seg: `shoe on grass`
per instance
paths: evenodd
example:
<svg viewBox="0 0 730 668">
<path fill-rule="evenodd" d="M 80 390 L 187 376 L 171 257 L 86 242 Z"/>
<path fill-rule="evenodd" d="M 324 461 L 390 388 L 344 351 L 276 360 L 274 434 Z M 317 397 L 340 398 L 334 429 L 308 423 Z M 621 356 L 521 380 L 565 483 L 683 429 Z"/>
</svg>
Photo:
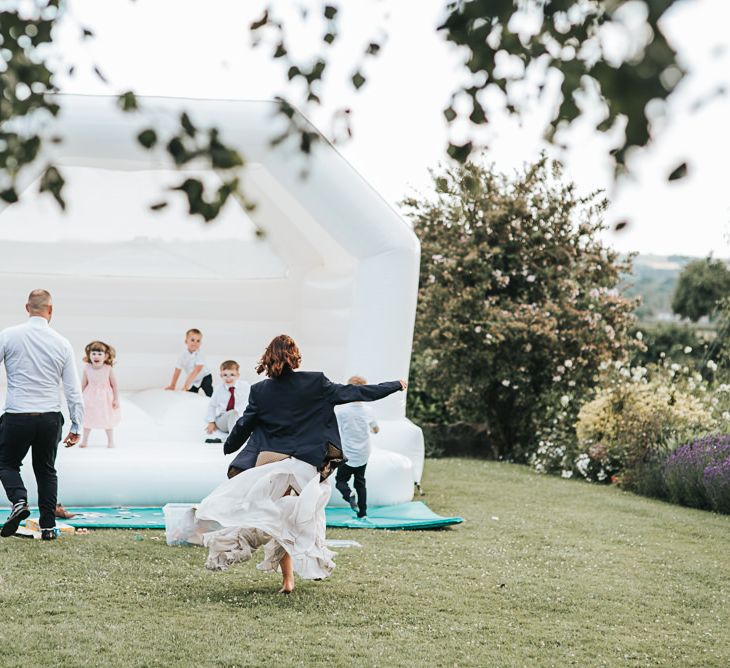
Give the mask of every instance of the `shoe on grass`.
<svg viewBox="0 0 730 668">
<path fill-rule="evenodd" d="M 23 500 L 18 502 L 13 505 L 11 512 L 6 521 L 0 530 L 0 536 L 5 537 L 11 536 L 15 534 L 21 522 L 30 516 L 30 510 L 28 506 L 27 501 Z"/>
<path fill-rule="evenodd" d="M 50 540 L 55 540 L 57 537 L 55 529 L 41 529 L 41 540 L 47 541 Z"/>
</svg>

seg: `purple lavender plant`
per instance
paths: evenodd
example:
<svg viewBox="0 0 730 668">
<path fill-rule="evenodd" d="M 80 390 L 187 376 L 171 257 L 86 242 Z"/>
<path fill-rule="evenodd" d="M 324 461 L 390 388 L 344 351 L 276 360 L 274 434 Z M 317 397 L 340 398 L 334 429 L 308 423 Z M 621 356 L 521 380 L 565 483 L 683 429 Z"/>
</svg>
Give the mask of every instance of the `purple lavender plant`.
<svg viewBox="0 0 730 668">
<path fill-rule="evenodd" d="M 709 465 L 705 469 L 703 478 L 706 491 L 708 497 L 714 510 L 721 513 L 730 514 L 730 457 L 721 462 Z"/>
<path fill-rule="evenodd" d="M 716 434 L 699 438 L 676 449 L 667 459 L 664 465 L 664 475 L 669 497 L 673 502 L 692 507 L 708 509 L 713 506 L 705 484 L 705 469 L 730 458 L 730 434 Z"/>
</svg>

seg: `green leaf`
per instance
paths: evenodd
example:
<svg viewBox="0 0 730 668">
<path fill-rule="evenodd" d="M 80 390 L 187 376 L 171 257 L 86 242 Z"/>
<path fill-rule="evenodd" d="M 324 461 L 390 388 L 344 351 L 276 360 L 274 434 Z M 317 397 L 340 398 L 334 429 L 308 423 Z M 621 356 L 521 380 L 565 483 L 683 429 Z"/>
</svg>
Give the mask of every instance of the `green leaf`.
<svg viewBox="0 0 730 668">
<path fill-rule="evenodd" d="M 98 66 L 93 66 L 93 70 L 95 74 L 103 83 L 107 84 L 109 83 L 107 79 Z"/>
<path fill-rule="evenodd" d="M 249 30 L 253 32 L 261 28 L 266 25 L 269 21 L 269 12 L 267 8 L 263 14 L 260 18 L 252 22 L 249 26 Z"/>
<path fill-rule="evenodd" d="M 371 55 L 377 55 L 379 52 L 381 48 L 380 44 L 379 44 L 375 42 L 371 42 L 368 46 L 366 50 L 366 54 Z"/>
<path fill-rule="evenodd" d="M 159 202 L 155 204 L 149 205 L 149 209 L 153 211 L 158 211 L 163 209 L 168 206 L 168 202 L 164 201 L 163 202 Z"/>
<path fill-rule="evenodd" d="M 286 55 L 287 51 L 283 43 L 281 42 L 279 43 L 278 43 L 275 51 L 273 55 L 273 58 L 277 59 L 282 57 Z"/>
<path fill-rule="evenodd" d="M 167 150 L 173 159 L 176 165 L 181 166 L 190 160 L 192 156 L 187 150 L 179 137 L 173 137 L 168 143 Z"/>
<path fill-rule="evenodd" d="M 11 187 L 7 189 L 0 192 L 0 199 L 8 203 L 14 203 L 18 201 L 18 197 L 17 193 L 15 189 Z"/>
<path fill-rule="evenodd" d="M 137 137 L 137 141 L 146 149 L 151 149 L 157 142 L 157 136 L 156 132 L 152 129 L 146 129 L 139 133 Z"/>
<path fill-rule="evenodd" d="M 445 117 L 449 123 L 454 122 L 452 121 L 456 119 L 457 115 L 457 114 L 453 108 L 453 107 L 449 106 L 449 107 L 445 109 L 443 113 Z"/>
<path fill-rule="evenodd" d="M 682 162 L 672 171 L 668 177 L 668 181 L 673 181 L 681 179 L 686 177 L 688 172 L 688 167 L 686 162 Z"/>
<path fill-rule="evenodd" d="M 119 95 L 117 99 L 118 105 L 123 112 L 137 111 L 138 107 L 137 99 L 135 95 L 132 91 L 128 91 L 120 95 Z"/>
<path fill-rule="evenodd" d="M 332 44 L 337 36 L 335 34 L 331 32 L 327 32 L 323 37 L 323 41 L 328 44 Z"/>
<path fill-rule="evenodd" d="M 180 120 L 182 128 L 189 137 L 194 138 L 196 134 L 197 130 L 191 121 L 187 113 L 183 112 L 181 115 Z"/>
<path fill-rule="evenodd" d="M 366 79 L 360 72 L 356 72 L 352 77 L 352 82 L 355 89 L 359 89 L 366 83 Z"/>
<path fill-rule="evenodd" d="M 457 145 L 450 143 L 447 152 L 450 157 L 460 163 L 464 163 L 469 156 L 473 148 L 472 142 L 466 142 L 465 144 Z"/>
<path fill-rule="evenodd" d="M 63 211 L 66 207 L 66 203 L 62 196 L 62 191 L 65 181 L 56 167 L 52 166 L 48 166 L 41 177 L 39 191 L 42 192 L 50 192 Z"/>
<path fill-rule="evenodd" d="M 331 20 L 335 17 L 338 12 L 338 8 L 332 5 L 326 5 L 324 8 L 324 15 L 326 19 Z"/>
</svg>

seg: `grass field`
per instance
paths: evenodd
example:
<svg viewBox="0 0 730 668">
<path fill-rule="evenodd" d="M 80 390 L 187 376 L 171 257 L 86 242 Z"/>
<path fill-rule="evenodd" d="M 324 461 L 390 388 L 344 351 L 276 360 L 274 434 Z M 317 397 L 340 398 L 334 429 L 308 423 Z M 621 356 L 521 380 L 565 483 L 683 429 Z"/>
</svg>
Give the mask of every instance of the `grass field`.
<svg viewBox="0 0 730 668">
<path fill-rule="evenodd" d="M 166 547 L 162 531 L 101 531 L 48 543 L 11 538 L 0 540 L 1 666 L 87 665 L 146 666 L 328 665 L 333 666 L 730 666 L 730 518 L 668 505 L 609 488 L 539 476 L 515 465 L 454 459 L 427 461 L 425 481 L 426 500 L 435 511 L 467 518 L 463 526 L 432 532 L 329 531 L 328 537 L 357 539 L 364 547 L 341 549 L 334 576 L 325 582 L 299 582 L 291 597 L 277 596 L 278 578 L 258 572 L 250 562 L 223 573 L 206 572 L 203 548 Z"/>
</svg>

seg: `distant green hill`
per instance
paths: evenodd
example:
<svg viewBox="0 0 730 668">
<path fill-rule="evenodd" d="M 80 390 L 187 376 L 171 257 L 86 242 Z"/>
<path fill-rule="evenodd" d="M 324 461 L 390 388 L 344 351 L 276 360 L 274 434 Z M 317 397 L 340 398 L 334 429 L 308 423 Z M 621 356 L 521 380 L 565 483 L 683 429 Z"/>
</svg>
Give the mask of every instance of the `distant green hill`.
<svg viewBox="0 0 730 668">
<path fill-rule="evenodd" d="M 636 312 L 638 319 L 646 321 L 667 321 L 675 319 L 671 306 L 672 297 L 679 275 L 686 264 L 696 258 L 688 256 L 677 256 L 639 255 L 634 258 L 632 273 L 624 277 L 621 289 L 626 296 L 641 298 L 641 303 Z"/>
</svg>

